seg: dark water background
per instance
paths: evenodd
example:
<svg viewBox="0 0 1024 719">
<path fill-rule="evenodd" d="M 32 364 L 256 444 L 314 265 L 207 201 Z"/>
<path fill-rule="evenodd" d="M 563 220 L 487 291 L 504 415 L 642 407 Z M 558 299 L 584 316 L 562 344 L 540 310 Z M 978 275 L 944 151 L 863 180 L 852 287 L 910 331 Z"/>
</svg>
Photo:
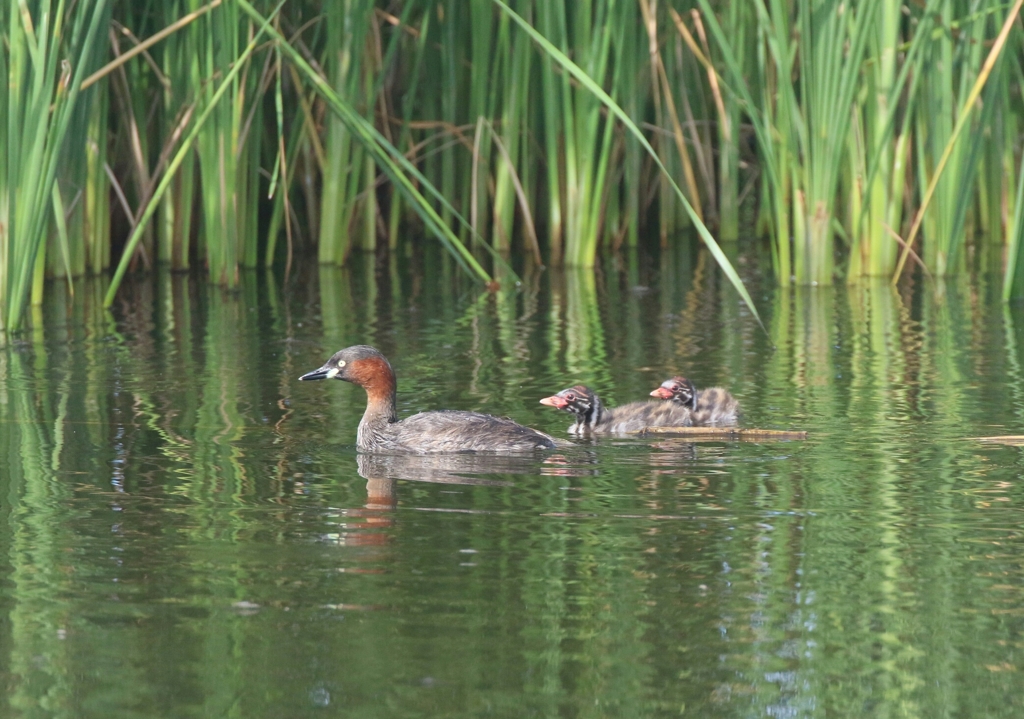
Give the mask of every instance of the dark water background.
<svg viewBox="0 0 1024 719">
<path fill-rule="evenodd" d="M 23 717 L 676 717 L 1019 717 L 1024 715 L 1024 504 L 1020 449 L 974 442 L 976 436 L 1024 432 L 1024 310 L 1003 307 L 984 278 L 937 286 L 776 290 L 759 286 L 752 268 L 745 270 L 769 332 L 765 334 L 701 254 L 611 263 L 598 273 L 534 273 L 519 292 L 481 293 L 440 260 L 414 272 L 357 258 L 353 270 L 306 268 L 284 289 L 279 278 L 253 274 L 231 295 L 178 275 L 127 288 L 111 315 L 99 309 L 102 286 L 79 282 L 73 305 L 56 290 L 36 317 L 46 328 L 18 336 L 0 352 L 0 716 Z M 741 399 L 746 427 L 809 430 L 806 442 L 689 442 L 672 437 L 605 439 L 551 455 L 522 458 L 383 459 L 356 455 L 353 437 L 364 403 L 363 391 L 341 382 L 299 383 L 295 379 L 346 344 L 373 343 L 389 356 L 399 377 L 400 414 L 445 406 L 505 414 L 564 437 L 569 416 L 539 405 L 537 399 L 581 380 L 594 386 L 610 404 L 638 399 L 679 370 L 703 386 L 725 384 Z"/>
</svg>

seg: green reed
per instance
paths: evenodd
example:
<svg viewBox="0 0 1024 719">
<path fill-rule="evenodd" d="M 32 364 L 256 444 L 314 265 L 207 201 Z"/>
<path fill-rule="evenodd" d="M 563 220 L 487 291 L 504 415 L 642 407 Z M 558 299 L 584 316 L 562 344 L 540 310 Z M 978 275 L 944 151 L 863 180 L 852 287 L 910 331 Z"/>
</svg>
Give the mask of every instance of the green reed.
<svg viewBox="0 0 1024 719">
<path fill-rule="evenodd" d="M 91 273 L 96 274 L 104 271 L 110 266 L 110 185 L 106 170 L 108 163 L 108 145 L 106 141 L 109 109 L 109 95 L 104 78 L 94 92 L 88 117 L 87 137 L 84 155 L 86 159 L 85 184 L 82 197 L 81 251 L 85 258 L 85 268 L 72 267 L 73 274 Z"/>
<path fill-rule="evenodd" d="M 790 94 L 790 108 L 798 109 L 789 128 L 796 153 L 792 172 L 793 267 L 798 282 L 815 284 L 832 283 L 834 251 L 832 244 L 835 199 L 851 117 L 850 109 L 857 87 L 865 46 L 876 21 L 878 5 L 871 0 L 858 5 L 850 18 L 840 2 L 798 2 L 796 28 L 799 39 L 799 82 L 790 82 L 788 76 L 789 59 L 798 52 L 795 39 L 784 37 L 788 29 L 778 19 L 785 9 L 775 0 L 772 14 L 760 14 L 763 31 L 770 34 L 769 46 L 780 93 Z"/>
<path fill-rule="evenodd" d="M 962 27 L 961 33 L 955 38 L 945 33 L 932 43 L 925 60 L 935 68 L 923 79 L 922 99 L 917 107 L 915 132 L 917 171 L 922 180 L 930 181 L 936 165 L 951 138 L 957 115 L 964 111 L 961 107 L 979 68 L 985 25 L 983 16 Z M 924 216 L 924 262 L 935 274 L 944 275 L 955 272 L 956 252 L 963 238 L 966 207 L 966 200 L 970 199 L 976 163 L 971 151 L 972 135 L 977 138 L 981 133 L 977 131 L 956 137 L 948 167 L 937 183 L 935 198 Z M 944 0 L 939 9 L 942 26 L 949 27 L 956 17 L 955 11 L 960 10 L 952 0 Z"/>
<path fill-rule="evenodd" d="M 67 10 L 63 1 L 29 3 L 11 0 L 0 14 L 0 31 L 4 46 L 0 53 L 0 73 L 6 80 L 0 92 L 0 115 L 5 126 L 0 133 L 0 329 L 16 329 L 21 326 L 32 283 L 41 284 L 45 262 L 45 235 L 54 205 L 55 181 L 64 141 L 77 139 L 76 147 L 84 146 L 83 126 L 71 127 L 83 80 L 90 65 L 94 43 L 99 42 L 108 10 L 107 1 L 80 2 Z"/>
<path fill-rule="evenodd" d="M 561 93 L 564 141 L 565 187 L 565 264 L 588 267 L 594 265 L 599 239 L 600 210 L 605 193 L 614 131 L 611 123 L 602 122 L 602 105 L 594 94 L 583 87 L 574 88 L 564 73 Z M 571 52 L 580 68 L 603 86 L 610 76 L 613 98 L 617 88 L 630 79 L 623 77 L 622 63 L 613 62 L 620 50 L 623 34 L 638 24 L 636 9 L 629 3 L 595 3 L 587 1 L 567 5 L 557 23 L 558 37 L 563 52 Z"/>
<path fill-rule="evenodd" d="M 739 281 L 716 242 L 748 235 L 753 218 L 768 232 L 776 282 L 806 284 L 898 274 L 913 248 L 913 265 L 935 276 L 959 272 L 971 255 L 984 270 L 1003 270 L 1008 288 L 1016 280 L 1019 125 L 1022 30 L 1015 25 L 976 101 L 970 101 L 996 32 L 1020 10 L 988 0 L 928 0 L 924 7 L 897 0 L 755 0 L 749 3 L 601 0 L 502 3 L 495 0 L 287 2 L 272 29 L 273 40 L 243 56 L 269 3 L 175 0 L 160 5 L 28 2 L 34 25 L 47 16 L 47 35 L 27 32 L 16 0 L 3 13 L 0 72 L 12 81 L 1 95 L 0 208 L 2 324 L 17 328 L 28 303 L 41 300 L 45 278 L 104 272 L 127 229 L 130 249 L 111 291 L 129 268 L 205 266 L 213 282 L 234 287 L 244 266 L 290 264 L 296 254 L 316 252 L 320 263 L 345 264 L 352 252 L 386 244 L 392 255 L 406 256 L 426 229 L 469 275 L 487 283 L 513 255 L 529 255 L 544 264 L 593 267 L 603 252 L 650 242 L 686 246 L 696 231 L 736 285 Z M 101 63 L 110 26 L 123 56 L 144 40 L 146 48 L 96 80 L 79 99 L 74 82 Z M 216 104 L 212 101 L 228 72 L 235 73 Z M 208 110 L 194 142 L 187 140 Z M 574 66 L 570 71 L 544 43 Z"/>
<path fill-rule="evenodd" d="M 491 277 L 466 248 L 420 192 L 418 187 L 422 187 L 438 201 L 446 211 L 455 213 L 453 207 L 416 168 L 368 121 L 359 114 L 353 106 L 335 92 L 328 82 L 273 28 L 264 28 L 278 43 L 280 49 L 314 87 L 318 95 L 333 113 L 342 120 L 349 132 L 358 137 L 360 144 L 408 202 L 428 228 L 452 254 L 466 272 L 487 283 L 491 283 Z M 262 16 L 246 0 L 238 0 L 239 7 L 257 21 L 263 21 Z"/>
<path fill-rule="evenodd" d="M 529 82 L 531 65 L 534 55 L 528 38 L 522 33 L 516 33 L 510 38 L 511 31 L 509 18 L 502 16 L 500 35 L 508 52 L 502 68 L 501 83 L 507 90 L 503 98 L 501 113 L 499 117 L 500 139 L 495 141 L 501 145 L 500 160 L 496 162 L 494 195 L 492 244 L 497 249 L 507 253 L 511 249 L 513 226 L 516 202 L 516 182 L 530 181 L 529 162 L 524 162 L 520 155 L 526 156 L 526 143 L 528 139 L 526 128 L 529 94 Z"/>
<path fill-rule="evenodd" d="M 886 228 L 897 230 L 901 227 L 909 131 L 893 133 L 893 118 L 900 101 L 900 85 L 897 81 L 900 34 L 900 4 L 892 0 L 882 0 L 875 30 L 868 37 L 868 54 L 873 60 L 869 67 L 854 116 L 853 143 L 850 149 L 850 168 L 854 175 L 849 182 L 850 228 L 853 244 L 851 248 L 849 276 L 891 276 L 895 268 L 898 246 Z M 876 172 L 871 177 L 865 164 L 871 161 L 873 153 L 875 157 Z"/>
<path fill-rule="evenodd" d="M 359 234 L 352 223 L 357 212 L 365 218 L 361 242 L 355 244 L 362 249 L 374 249 L 375 231 L 367 233 L 365 225 L 376 220 L 374 173 L 356 136 L 349 132 L 342 121 L 335 116 L 329 119 L 324 149 L 323 192 L 331 201 L 322 203 L 318 257 L 320 262 L 326 264 L 342 264 L 348 255 L 353 234 Z M 371 26 L 374 22 L 374 1 L 361 0 L 353 3 L 331 3 L 325 7 L 326 45 L 324 53 L 325 65 L 332 86 L 339 95 L 358 105 L 362 114 L 371 116 L 374 108 L 372 96 L 367 96 L 367 80 L 374 77 L 374 57 Z"/>
<path fill-rule="evenodd" d="M 1024 232 L 1024 161 L 1020 161 L 1015 193 L 1012 201 L 1010 219 L 1007 229 L 1006 241 L 1007 245 L 1007 254 L 1003 279 L 1003 288 L 1002 295 L 1004 300 L 1024 298 L 1024 253 L 1020 253 Z M 1013 155 L 1011 150 L 1009 161 L 1012 168 Z"/>
<path fill-rule="evenodd" d="M 162 134 L 166 135 L 176 131 L 185 115 L 192 113 L 199 100 L 197 90 L 204 86 L 200 72 L 197 47 L 200 40 L 201 26 L 192 26 L 169 37 L 164 48 L 162 70 L 168 82 L 163 91 L 163 115 L 161 119 L 167 126 Z M 176 270 L 184 270 L 190 266 L 189 247 L 194 218 L 195 182 L 195 154 L 189 153 L 164 197 L 158 228 L 158 260 Z M 181 2 L 165 4 L 164 22 L 169 25 L 187 10 L 195 11 L 198 3 L 192 2 L 187 6 Z"/>
<path fill-rule="evenodd" d="M 237 89 L 236 80 L 263 34 L 268 31 L 271 18 L 262 19 L 261 25 L 214 91 L 210 94 L 205 107 L 170 163 L 160 182 L 150 196 L 128 240 L 103 303 L 109 307 L 112 303 L 132 257 L 138 246 L 148 223 L 172 182 L 176 172 L 192 149 L 193 145 L 204 128 L 206 120 L 218 109 L 220 100 L 232 89 Z M 238 269 L 238 244 L 221 243 L 221 238 L 216 238 L 209 262 L 211 273 L 215 273 L 217 268 L 223 270 L 221 277 L 229 287 L 237 283 Z M 227 175 L 220 177 L 218 196 L 224 197 L 228 181 Z M 238 206 L 234 204 L 230 207 L 220 207 L 223 221 L 228 223 L 228 210 Z M 225 158 L 226 153 L 222 145 L 219 153 L 223 160 L 222 169 L 230 160 Z M 217 208 L 216 197 L 207 198 L 207 204 Z M 274 12 L 275 16 L 285 0 L 281 0 Z M 218 247 L 224 252 L 218 254 Z"/>
<path fill-rule="evenodd" d="M 763 327 L 757 310 L 749 294 L 732 265 L 702 221 L 699 213 L 687 199 L 679 185 L 675 182 L 649 142 L 637 126 L 614 100 L 596 83 L 594 79 L 500 0 L 493 0 L 506 13 L 553 59 L 584 88 L 636 139 L 670 184 L 676 197 L 696 229 L 699 236 L 727 278 L 742 298 L 752 314 Z M 606 136 L 611 134 L 612 125 L 609 121 L 606 127 Z M 603 167 L 599 176 L 603 182 L 603 174 L 607 167 Z"/>
<path fill-rule="evenodd" d="M 202 179 L 201 200 L 203 207 L 203 227 L 202 240 L 211 280 L 228 287 L 237 286 L 240 267 L 256 265 L 255 236 L 257 174 L 259 165 L 259 143 L 263 133 L 244 133 L 249 114 L 253 113 L 252 124 L 261 128 L 262 98 L 260 68 L 254 64 L 247 66 L 233 78 L 222 101 L 217 102 L 197 141 L 200 175 Z M 204 78 L 212 78 L 234 63 L 239 62 L 246 35 L 251 36 L 253 29 L 234 3 L 228 3 L 199 21 L 204 30 L 197 48 L 198 65 Z M 211 105 L 214 87 L 207 83 L 199 101 Z"/>
</svg>

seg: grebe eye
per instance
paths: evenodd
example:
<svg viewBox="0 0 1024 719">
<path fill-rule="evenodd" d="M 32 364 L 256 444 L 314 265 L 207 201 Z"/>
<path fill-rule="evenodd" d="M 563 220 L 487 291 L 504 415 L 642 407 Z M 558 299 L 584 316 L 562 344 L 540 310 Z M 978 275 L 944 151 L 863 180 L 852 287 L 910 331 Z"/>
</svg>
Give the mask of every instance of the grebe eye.
<svg viewBox="0 0 1024 719">
<path fill-rule="evenodd" d="M 338 368 L 343 368 L 346 364 L 346 362 L 342 360 L 339 360 L 337 364 Z"/>
<path fill-rule="evenodd" d="M 576 398 L 574 394 L 570 393 L 566 395 L 565 394 L 565 399 L 570 402 L 575 400 Z"/>
</svg>

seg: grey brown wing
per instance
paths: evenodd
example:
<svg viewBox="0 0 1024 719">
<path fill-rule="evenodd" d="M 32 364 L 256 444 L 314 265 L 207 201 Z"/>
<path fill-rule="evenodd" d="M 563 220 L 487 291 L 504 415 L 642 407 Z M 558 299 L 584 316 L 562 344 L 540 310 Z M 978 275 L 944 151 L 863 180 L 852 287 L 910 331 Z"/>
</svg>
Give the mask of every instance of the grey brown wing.
<svg viewBox="0 0 1024 719">
<path fill-rule="evenodd" d="M 474 412 L 453 410 L 420 413 L 403 420 L 402 424 L 406 426 L 408 431 L 417 435 L 423 451 L 458 452 L 494 451 L 500 452 L 519 451 L 556 447 L 558 443 L 548 435 L 510 420 Z"/>
</svg>

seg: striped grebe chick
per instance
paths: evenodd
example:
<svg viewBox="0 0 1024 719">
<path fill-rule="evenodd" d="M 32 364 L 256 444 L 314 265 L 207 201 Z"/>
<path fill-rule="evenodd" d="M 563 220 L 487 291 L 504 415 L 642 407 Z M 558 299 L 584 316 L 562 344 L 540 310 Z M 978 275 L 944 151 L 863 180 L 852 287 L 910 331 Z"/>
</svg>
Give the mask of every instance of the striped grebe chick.
<svg viewBox="0 0 1024 719">
<path fill-rule="evenodd" d="M 713 387 L 698 391 L 688 378 L 677 376 L 664 382 L 650 394 L 661 399 L 671 400 L 670 404 L 675 404 L 690 409 L 694 426 L 734 426 L 738 422 L 739 403 L 726 389 L 719 387 Z"/>
<path fill-rule="evenodd" d="M 596 394 L 583 384 L 562 390 L 557 394 L 540 400 L 540 403 L 573 413 L 575 421 L 568 429 L 569 434 L 577 435 L 594 434 L 614 434 L 641 430 L 647 427 L 693 426 L 690 409 L 677 403 L 668 403 L 649 401 L 634 402 L 612 408 L 606 408 Z"/>
</svg>

